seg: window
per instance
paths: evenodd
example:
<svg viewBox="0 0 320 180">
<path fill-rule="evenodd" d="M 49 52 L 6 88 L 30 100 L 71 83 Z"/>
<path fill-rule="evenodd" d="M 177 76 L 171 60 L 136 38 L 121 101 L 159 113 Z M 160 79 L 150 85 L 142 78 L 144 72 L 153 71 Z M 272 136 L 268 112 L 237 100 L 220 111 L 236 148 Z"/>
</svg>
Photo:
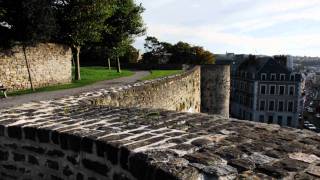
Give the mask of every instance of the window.
<svg viewBox="0 0 320 180">
<path fill-rule="evenodd" d="M 284 110 L 284 102 L 283 101 L 279 101 L 278 104 L 278 110 L 279 112 L 283 112 Z"/>
<path fill-rule="evenodd" d="M 289 86 L 289 93 L 288 94 L 293 96 L 294 94 L 294 86 Z"/>
<path fill-rule="evenodd" d="M 276 80 L 276 74 L 271 74 L 271 80 L 274 81 Z"/>
<path fill-rule="evenodd" d="M 250 121 L 252 121 L 252 113 L 250 113 L 249 118 Z"/>
<path fill-rule="evenodd" d="M 280 74 L 280 79 L 281 81 L 285 81 L 285 74 Z"/>
<path fill-rule="evenodd" d="M 282 125 L 283 117 L 282 116 L 278 116 L 278 124 L 281 125 Z"/>
<path fill-rule="evenodd" d="M 293 112 L 293 103 L 294 102 L 290 101 L 288 103 L 288 112 Z"/>
<path fill-rule="evenodd" d="M 259 121 L 262 122 L 264 122 L 264 115 L 260 115 L 259 117 Z"/>
<path fill-rule="evenodd" d="M 287 126 L 292 126 L 292 118 L 293 117 L 289 116 L 287 118 Z"/>
<path fill-rule="evenodd" d="M 273 85 L 270 85 L 270 90 L 269 94 L 274 95 L 275 94 L 275 90 L 276 88 L 275 87 L 277 86 Z"/>
<path fill-rule="evenodd" d="M 268 119 L 268 124 L 272 124 L 273 122 L 273 116 L 269 116 Z"/>
<path fill-rule="evenodd" d="M 245 72 L 243 70 L 241 73 L 241 77 L 244 78 L 245 74 Z"/>
<path fill-rule="evenodd" d="M 294 81 L 295 78 L 294 75 L 290 75 L 290 81 Z"/>
<path fill-rule="evenodd" d="M 279 95 L 284 95 L 285 93 L 285 86 L 284 85 L 280 85 L 279 88 Z"/>
<path fill-rule="evenodd" d="M 264 81 L 266 80 L 267 76 L 265 73 L 262 73 L 261 76 L 261 80 Z"/>
<path fill-rule="evenodd" d="M 260 94 L 265 95 L 266 93 L 266 85 L 261 85 L 260 88 Z"/>
<path fill-rule="evenodd" d="M 273 101 L 269 101 L 269 111 L 274 111 L 275 102 Z"/>
<path fill-rule="evenodd" d="M 264 111 L 265 109 L 265 102 L 266 101 L 262 100 L 260 102 L 260 111 Z"/>
</svg>

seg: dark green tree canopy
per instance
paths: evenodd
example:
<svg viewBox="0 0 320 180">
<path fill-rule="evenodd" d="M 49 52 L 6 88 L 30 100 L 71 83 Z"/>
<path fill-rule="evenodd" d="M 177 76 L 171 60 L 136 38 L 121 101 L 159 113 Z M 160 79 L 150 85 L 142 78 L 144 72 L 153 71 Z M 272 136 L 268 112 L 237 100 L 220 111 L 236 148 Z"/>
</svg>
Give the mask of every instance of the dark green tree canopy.
<svg viewBox="0 0 320 180">
<path fill-rule="evenodd" d="M 108 27 L 108 31 L 103 31 L 103 39 L 102 44 L 108 48 L 109 50 L 110 57 L 120 56 L 124 55 L 125 52 L 130 46 L 133 42 L 135 37 L 139 36 L 144 34 L 145 30 L 141 14 L 143 13 L 144 9 L 141 4 L 137 5 L 133 0 L 113 0 L 112 6 L 113 14 L 103 22 Z"/>
<path fill-rule="evenodd" d="M 59 28 L 56 22 L 55 9 L 51 8 L 55 5 L 55 0 L 0 0 L 0 23 L 1 21 L 0 30 L 1 34 L 0 43 L 1 46 L 8 45 L 18 42 L 30 43 L 45 42 L 50 41 L 56 34 Z"/>
<path fill-rule="evenodd" d="M 214 64 L 215 60 L 214 54 L 206 50 L 202 47 L 198 46 L 193 46 L 187 43 L 183 42 L 179 42 L 173 45 L 169 43 L 165 42 L 160 42 L 157 38 L 153 37 L 146 37 L 144 46 L 146 51 L 143 55 L 143 63 L 161 63 L 165 62 L 173 64 Z"/>
<path fill-rule="evenodd" d="M 113 14 L 111 2 L 107 0 L 61 0 L 56 5 L 59 22 L 61 26 L 58 39 L 63 42 L 72 46 L 83 46 L 84 44 L 95 43 L 102 41 L 102 32 L 109 31 L 108 26 L 104 24 L 105 20 Z"/>
</svg>

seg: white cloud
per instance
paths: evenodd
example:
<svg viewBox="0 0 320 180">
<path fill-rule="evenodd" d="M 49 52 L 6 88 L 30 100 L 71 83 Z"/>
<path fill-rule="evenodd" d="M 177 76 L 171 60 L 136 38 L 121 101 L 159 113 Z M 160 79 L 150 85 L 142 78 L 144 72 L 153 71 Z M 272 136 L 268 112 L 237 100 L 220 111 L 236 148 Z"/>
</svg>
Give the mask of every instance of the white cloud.
<svg viewBox="0 0 320 180">
<path fill-rule="evenodd" d="M 189 42 L 204 46 L 214 52 L 218 52 L 233 51 L 241 53 L 285 54 L 316 55 L 320 55 L 320 34 L 316 33 L 306 33 L 303 29 L 303 25 L 298 22 L 320 22 L 320 0 L 271 0 L 267 1 L 263 0 L 197 0 L 199 1 L 189 0 L 182 1 L 174 0 L 141 0 L 149 12 L 144 14 L 148 28 L 148 35 L 155 36 L 164 41 L 176 42 L 180 40 Z M 291 22 L 297 22 L 296 27 L 301 26 L 300 30 L 296 31 L 290 27 L 285 27 Z M 265 34 L 263 30 L 273 30 L 271 34 Z M 313 25 L 312 27 L 320 29 L 320 25 Z"/>
</svg>

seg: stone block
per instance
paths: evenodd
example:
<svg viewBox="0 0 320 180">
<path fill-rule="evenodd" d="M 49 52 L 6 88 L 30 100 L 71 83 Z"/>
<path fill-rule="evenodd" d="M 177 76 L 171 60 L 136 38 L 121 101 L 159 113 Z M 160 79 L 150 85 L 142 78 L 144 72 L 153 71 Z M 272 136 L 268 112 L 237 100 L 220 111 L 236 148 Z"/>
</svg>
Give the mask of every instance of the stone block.
<svg viewBox="0 0 320 180">
<path fill-rule="evenodd" d="M 49 169 L 50 168 L 54 170 L 59 170 L 59 163 L 57 161 L 48 160 L 46 161 L 46 165 Z"/>
<path fill-rule="evenodd" d="M 23 130 L 25 139 L 31 140 L 35 141 L 36 139 L 36 128 L 34 127 L 24 127 Z"/>
<path fill-rule="evenodd" d="M 20 126 L 10 126 L 8 127 L 7 128 L 8 132 L 8 136 L 11 138 L 20 139 L 22 138 L 22 130 Z"/>
<path fill-rule="evenodd" d="M 18 162 L 21 161 L 25 161 L 25 157 L 26 158 L 24 154 L 17 153 L 13 153 L 13 160 Z"/>
<path fill-rule="evenodd" d="M 83 166 L 87 169 L 99 174 L 107 177 L 110 170 L 110 169 L 107 165 L 103 164 L 102 164 L 99 162 L 98 162 L 91 160 L 87 159 L 83 159 L 82 162 Z"/>
<path fill-rule="evenodd" d="M 7 161 L 9 157 L 9 152 L 8 151 L 0 150 L 0 161 Z"/>
<path fill-rule="evenodd" d="M 60 158 L 65 156 L 65 153 L 63 151 L 59 150 L 48 150 L 46 154 L 51 157 L 57 158 L 55 157 L 60 157 Z"/>
<path fill-rule="evenodd" d="M 29 163 L 33 165 L 39 165 L 39 161 L 38 160 L 35 156 L 31 155 L 28 155 L 28 163 Z"/>
<path fill-rule="evenodd" d="M 50 139 L 49 136 L 50 138 L 50 130 L 44 129 L 37 129 L 36 134 L 39 142 L 42 143 L 48 143 Z"/>
</svg>

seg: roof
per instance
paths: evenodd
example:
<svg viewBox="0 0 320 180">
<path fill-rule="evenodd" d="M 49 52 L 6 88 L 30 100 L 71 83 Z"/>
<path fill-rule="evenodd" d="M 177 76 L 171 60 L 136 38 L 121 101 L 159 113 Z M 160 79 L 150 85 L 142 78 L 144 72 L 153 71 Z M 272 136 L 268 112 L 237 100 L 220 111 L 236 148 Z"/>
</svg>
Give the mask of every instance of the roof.
<svg viewBox="0 0 320 180">
<path fill-rule="evenodd" d="M 262 73 L 260 72 L 269 73 L 290 73 L 289 69 L 285 66 L 278 62 L 278 61 L 271 57 L 260 57 L 252 58 L 248 57 L 239 67 L 239 71 L 240 70 L 252 73 Z"/>
</svg>

